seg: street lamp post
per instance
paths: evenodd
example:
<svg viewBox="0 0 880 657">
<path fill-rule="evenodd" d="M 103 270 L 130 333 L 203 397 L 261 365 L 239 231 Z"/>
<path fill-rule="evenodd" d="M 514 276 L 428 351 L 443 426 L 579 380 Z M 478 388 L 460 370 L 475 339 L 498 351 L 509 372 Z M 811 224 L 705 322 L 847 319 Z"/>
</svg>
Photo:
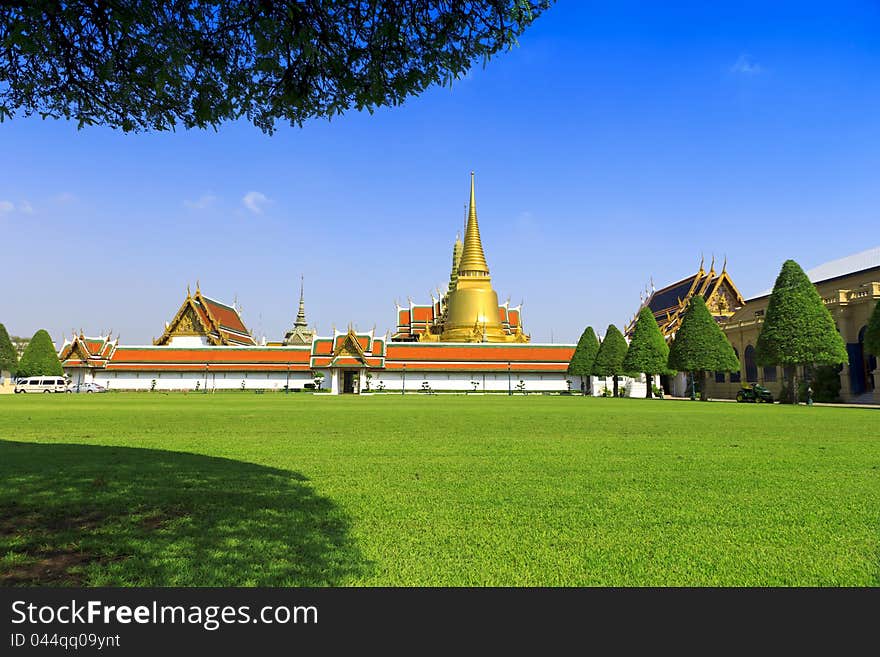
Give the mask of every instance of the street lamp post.
<svg viewBox="0 0 880 657">
<path fill-rule="evenodd" d="M 204 390 L 204 394 L 207 394 L 208 372 L 209 370 L 209 365 L 210 364 L 206 363 L 205 368 L 205 373 Z"/>
<path fill-rule="evenodd" d="M 508 393 L 510 397 L 512 395 L 511 380 L 511 364 L 509 360 L 507 364 L 508 366 Z"/>
<path fill-rule="evenodd" d="M 695 384 L 693 371 L 689 372 L 690 378 L 690 400 L 693 400 L 692 401 L 696 399 L 695 394 Z"/>
<path fill-rule="evenodd" d="M 405 394 L 405 387 L 406 367 L 406 363 L 403 364 L 402 384 L 402 388 L 401 395 Z"/>
<path fill-rule="evenodd" d="M 288 362 L 287 365 L 287 372 L 286 379 L 285 394 L 288 394 L 289 392 L 290 369 L 290 362 Z"/>
</svg>

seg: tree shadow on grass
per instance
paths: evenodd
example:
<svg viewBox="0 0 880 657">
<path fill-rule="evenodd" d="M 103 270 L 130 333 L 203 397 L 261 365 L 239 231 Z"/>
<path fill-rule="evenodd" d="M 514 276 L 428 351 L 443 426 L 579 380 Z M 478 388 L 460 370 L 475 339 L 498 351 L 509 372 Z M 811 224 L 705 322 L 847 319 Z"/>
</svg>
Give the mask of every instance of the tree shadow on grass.
<svg viewBox="0 0 880 657">
<path fill-rule="evenodd" d="M 0 585 L 149 586 L 332 586 L 364 572 L 367 566 L 349 535 L 349 521 L 332 500 L 316 495 L 301 474 L 221 458 L 148 449 L 67 444 L 38 444 L 0 440 Z"/>
</svg>

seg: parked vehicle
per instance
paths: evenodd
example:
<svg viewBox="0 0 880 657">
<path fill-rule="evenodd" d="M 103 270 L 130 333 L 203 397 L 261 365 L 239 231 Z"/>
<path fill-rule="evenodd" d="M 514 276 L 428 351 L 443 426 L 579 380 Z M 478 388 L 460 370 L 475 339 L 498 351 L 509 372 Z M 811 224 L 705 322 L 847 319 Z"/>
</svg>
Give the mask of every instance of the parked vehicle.
<svg viewBox="0 0 880 657">
<path fill-rule="evenodd" d="M 43 377 L 31 377 L 20 379 L 16 382 L 14 389 L 14 393 L 62 393 L 67 391 L 67 382 L 64 378 L 55 376 L 45 376 Z"/>
<path fill-rule="evenodd" d="M 756 383 L 748 387 L 745 387 L 737 392 L 736 397 L 736 401 L 742 403 L 756 403 L 760 402 L 769 403 L 773 403 L 773 397 L 770 390 Z"/>
<path fill-rule="evenodd" d="M 67 389 L 67 393 L 97 393 L 106 392 L 106 388 L 99 384 L 92 382 L 84 382 L 77 384 L 71 384 Z"/>
</svg>

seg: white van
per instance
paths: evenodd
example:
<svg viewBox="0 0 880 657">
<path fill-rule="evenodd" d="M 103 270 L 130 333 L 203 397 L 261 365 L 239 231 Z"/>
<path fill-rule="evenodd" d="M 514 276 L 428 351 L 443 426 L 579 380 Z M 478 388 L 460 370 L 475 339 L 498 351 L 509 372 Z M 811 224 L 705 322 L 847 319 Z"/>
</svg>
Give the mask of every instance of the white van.
<svg viewBox="0 0 880 657">
<path fill-rule="evenodd" d="M 67 384 L 64 378 L 53 376 L 35 377 L 24 378 L 17 381 L 14 389 L 14 393 L 62 393 L 67 391 Z"/>
</svg>

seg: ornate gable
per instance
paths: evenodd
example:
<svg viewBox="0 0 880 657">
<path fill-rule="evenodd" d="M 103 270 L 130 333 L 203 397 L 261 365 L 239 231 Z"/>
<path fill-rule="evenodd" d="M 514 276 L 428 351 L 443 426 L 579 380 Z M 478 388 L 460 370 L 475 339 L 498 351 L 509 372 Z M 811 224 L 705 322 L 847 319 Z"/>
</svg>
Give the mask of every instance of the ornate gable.
<svg viewBox="0 0 880 657">
<path fill-rule="evenodd" d="M 366 356 L 359 337 L 355 332 L 353 328 L 349 328 L 348 332 L 342 336 L 338 336 L 336 340 L 336 345 L 333 351 L 332 356 L 331 365 L 340 359 L 354 358 L 366 364 Z"/>
<path fill-rule="evenodd" d="M 717 282 L 706 298 L 707 306 L 714 316 L 727 318 L 732 315 L 735 311 L 743 306 L 745 302 L 743 298 L 727 273 L 723 271 Z"/>
<path fill-rule="evenodd" d="M 166 326 L 162 336 L 154 341 L 154 346 L 168 345 L 172 338 L 176 336 L 205 336 L 210 345 L 223 345 L 223 340 L 210 324 L 210 317 L 196 305 L 195 301 L 188 291 L 186 298 L 172 320 Z"/>
<path fill-rule="evenodd" d="M 241 320 L 238 311 L 233 307 L 203 296 L 197 286 L 196 292 L 193 296 L 188 289 L 186 298 L 172 320 L 167 323 L 162 335 L 153 341 L 156 346 L 168 345 L 175 336 L 193 336 L 204 337 L 208 345 L 219 346 L 254 346 L 256 343 Z"/>
</svg>

